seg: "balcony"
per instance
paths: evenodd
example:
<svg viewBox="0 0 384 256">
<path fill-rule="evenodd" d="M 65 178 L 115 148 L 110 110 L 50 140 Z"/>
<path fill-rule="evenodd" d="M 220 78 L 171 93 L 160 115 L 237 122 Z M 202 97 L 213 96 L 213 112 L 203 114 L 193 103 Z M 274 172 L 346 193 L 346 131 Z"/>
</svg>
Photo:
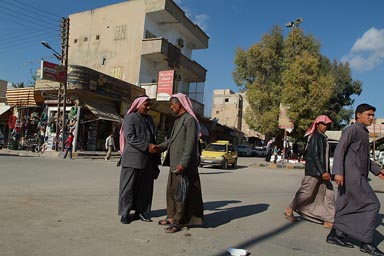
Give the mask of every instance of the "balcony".
<svg viewBox="0 0 384 256">
<path fill-rule="evenodd" d="M 160 26 L 161 26 L 163 30 L 173 29 L 177 31 L 188 39 L 188 47 L 192 49 L 206 49 L 208 46 L 208 41 L 209 37 L 207 35 L 200 27 L 195 24 L 185 15 L 184 11 L 171 0 L 160 0 L 156 1 L 151 1 L 147 3 L 146 8 L 146 15 L 152 20 Z"/>
<path fill-rule="evenodd" d="M 170 68 L 174 68 L 178 74 L 182 76 L 184 81 L 191 82 L 204 82 L 206 78 L 206 69 L 199 64 L 195 61 L 191 60 L 187 57 L 179 52 L 177 53 L 178 48 L 171 44 L 164 38 L 151 38 L 147 39 L 143 39 L 142 44 L 142 56 L 148 59 L 153 62 L 160 63 L 160 65 L 164 66 L 164 69 Z M 174 56 L 174 60 L 170 66 L 169 58 Z M 176 54 L 172 54 L 171 49 L 176 49 Z"/>
</svg>

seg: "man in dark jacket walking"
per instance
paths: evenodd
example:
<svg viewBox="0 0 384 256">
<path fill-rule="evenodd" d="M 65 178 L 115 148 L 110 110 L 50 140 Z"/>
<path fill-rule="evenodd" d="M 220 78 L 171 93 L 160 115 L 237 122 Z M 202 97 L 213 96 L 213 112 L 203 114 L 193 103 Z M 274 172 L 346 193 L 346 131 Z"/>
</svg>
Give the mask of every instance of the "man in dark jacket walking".
<svg viewBox="0 0 384 256">
<path fill-rule="evenodd" d="M 332 123 L 331 119 L 325 115 L 319 115 L 306 132 L 305 136 L 308 136 L 308 140 L 306 152 L 305 176 L 302 181 L 302 185 L 296 193 L 295 197 L 285 210 L 284 214 L 287 219 L 293 222 L 297 220 L 293 213 L 294 210 L 304 218 L 317 223 L 322 223 L 327 228 L 331 228 L 334 220 L 335 205 L 335 201 L 332 183 L 330 182 L 329 163 L 329 148 L 327 136 L 325 134 L 328 125 Z"/>
</svg>

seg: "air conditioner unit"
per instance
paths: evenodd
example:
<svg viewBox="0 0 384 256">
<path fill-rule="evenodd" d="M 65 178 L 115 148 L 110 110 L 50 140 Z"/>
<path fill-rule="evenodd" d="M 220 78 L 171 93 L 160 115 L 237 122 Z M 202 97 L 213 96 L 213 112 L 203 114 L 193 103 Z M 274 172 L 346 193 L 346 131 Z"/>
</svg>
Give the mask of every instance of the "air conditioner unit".
<svg viewBox="0 0 384 256">
<path fill-rule="evenodd" d="M 177 46 L 179 46 L 181 48 L 185 47 L 184 46 L 184 40 L 182 38 L 178 38 L 177 41 Z"/>
</svg>

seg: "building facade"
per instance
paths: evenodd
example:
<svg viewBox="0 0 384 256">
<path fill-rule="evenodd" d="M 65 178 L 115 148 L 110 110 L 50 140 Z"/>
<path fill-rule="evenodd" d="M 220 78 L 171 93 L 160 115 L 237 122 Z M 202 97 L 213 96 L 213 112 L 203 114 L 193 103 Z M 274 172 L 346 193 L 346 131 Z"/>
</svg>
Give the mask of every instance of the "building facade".
<svg viewBox="0 0 384 256">
<path fill-rule="evenodd" d="M 254 145 L 261 145 L 261 141 L 265 140 L 265 136 L 261 134 L 250 128 L 245 119 L 245 114 L 249 105 L 245 93 L 235 93 L 229 89 L 221 89 L 217 90 L 214 90 L 213 94 L 211 118 L 223 125 L 234 128 L 240 131 L 244 134 L 244 138 L 247 139 L 247 142 Z"/>
<path fill-rule="evenodd" d="M 185 15 L 184 11 L 177 6 L 172 0 L 133 0 L 70 15 L 69 64 L 84 66 L 146 89 L 146 93 L 152 98 L 156 98 L 156 94 L 159 71 L 170 70 L 175 70 L 174 93 L 181 92 L 187 94 L 192 99 L 195 111 L 202 116 L 204 112 L 203 98 L 206 69 L 192 59 L 192 51 L 198 49 L 206 49 L 208 45 L 208 36 Z"/>
<path fill-rule="evenodd" d="M 229 89 L 219 89 L 213 91 L 212 106 L 211 118 L 215 119 L 219 123 L 226 126 L 233 127 L 239 130 L 242 130 L 242 120 L 243 102 L 243 98 L 241 94 L 235 93 Z"/>
</svg>

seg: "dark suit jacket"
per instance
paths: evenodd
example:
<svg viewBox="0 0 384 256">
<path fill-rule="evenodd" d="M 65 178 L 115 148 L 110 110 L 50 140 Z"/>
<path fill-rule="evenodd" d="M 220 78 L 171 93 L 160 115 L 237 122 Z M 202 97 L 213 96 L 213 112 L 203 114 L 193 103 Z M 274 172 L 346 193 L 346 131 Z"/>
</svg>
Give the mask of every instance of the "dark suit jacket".
<svg viewBox="0 0 384 256">
<path fill-rule="evenodd" d="M 197 137 L 198 133 L 198 130 L 196 122 L 191 114 L 185 113 L 175 121 L 171 136 L 168 140 L 164 142 L 159 145 L 161 151 L 167 150 L 167 154 L 163 163 L 164 166 L 170 166 L 171 170 L 174 170 L 178 164 L 182 165 L 187 168 L 187 172 L 193 172 L 197 171 L 198 164 L 198 141 Z"/>
<path fill-rule="evenodd" d="M 151 142 L 151 133 L 147 129 L 144 117 L 140 114 L 136 112 L 131 113 L 126 115 L 124 119 L 124 129 L 125 145 L 121 160 L 121 165 L 124 167 L 129 167 L 139 169 L 144 169 L 148 160 L 155 160 L 155 156 L 149 153 L 148 150 L 149 145 Z M 155 135 L 155 127 L 153 119 L 149 114 L 148 116 L 149 126 L 154 137 Z M 158 164 L 157 161 L 154 161 L 155 164 Z"/>
</svg>

